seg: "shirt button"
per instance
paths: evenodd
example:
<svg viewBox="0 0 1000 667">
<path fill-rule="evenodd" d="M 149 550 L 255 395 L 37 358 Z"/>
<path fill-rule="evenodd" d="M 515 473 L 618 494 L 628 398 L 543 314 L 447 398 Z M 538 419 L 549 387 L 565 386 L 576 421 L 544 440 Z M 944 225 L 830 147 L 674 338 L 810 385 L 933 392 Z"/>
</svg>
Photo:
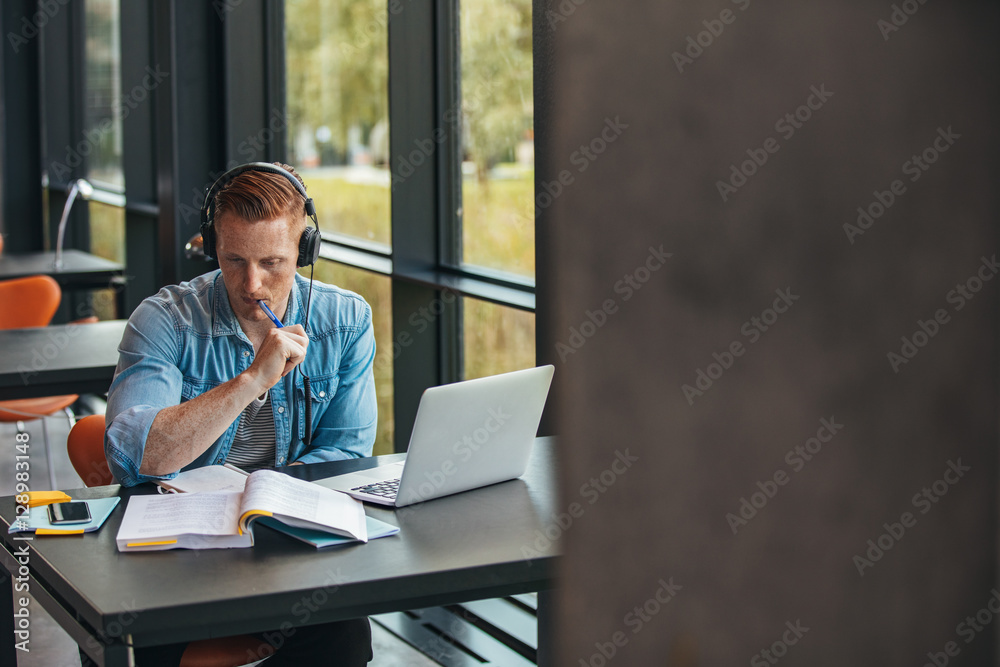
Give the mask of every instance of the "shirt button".
<svg viewBox="0 0 1000 667">
<path fill-rule="evenodd" d="M 320 391 L 319 393 L 319 397 L 325 397 L 325 391 Z"/>
<path fill-rule="evenodd" d="M 244 350 L 243 352 L 243 356 L 246 357 L 247 357 L 250 355 L 249 351 Z"/>
<path fill-rule="evenodd" d="M 284 411 L 284 407 L 283 406 L 279 406 L 278 408 L 278 412 L 281 413 L 285 412 Z"/>
</svg>

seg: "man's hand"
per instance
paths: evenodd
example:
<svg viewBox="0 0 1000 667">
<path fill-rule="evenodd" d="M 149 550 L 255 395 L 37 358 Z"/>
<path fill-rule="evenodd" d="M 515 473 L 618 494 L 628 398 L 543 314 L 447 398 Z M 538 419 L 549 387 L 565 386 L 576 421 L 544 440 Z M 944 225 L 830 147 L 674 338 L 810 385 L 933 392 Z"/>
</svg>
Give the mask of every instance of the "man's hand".
<svg viewBox="0 0 1000 667">
<path fill-rule="evenodd" d="M 228 428 L 250 402 L 273 386 L 293 368 L 304 360 L 309 341 L 301 324 L 287 327 L 269 329 L 250 367 L 235 378 L 186 402 L 160 410 L 150 428 L 139 473 L 147 475 L 163 475 L 178 470 L 198 457 Z"/>
<path fill-rule="evenodd" d="M 309 341 L 302 326 L 298 324 L 286 327 L 269 329 L 256 354 L 255 360 L 247 371 L 259 388 L 258 396 L 274 385 L 291 370 L 305 359 Z"/>
</svg>

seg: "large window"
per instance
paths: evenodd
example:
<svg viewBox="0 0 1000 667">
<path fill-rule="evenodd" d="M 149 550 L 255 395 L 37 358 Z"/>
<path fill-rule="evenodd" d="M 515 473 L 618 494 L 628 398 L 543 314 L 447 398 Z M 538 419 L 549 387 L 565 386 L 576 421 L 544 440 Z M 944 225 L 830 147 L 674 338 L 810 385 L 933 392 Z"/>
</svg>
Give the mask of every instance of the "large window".
<svg viewBox="0 0 1000 667">
<path fill-rule="evenodd" d="M 472 379 L 535 366 L 535 318 L 533 313 L 466 297 L 463 301 L 464 353 L 464 378 Z"/>
<path fill-rule="evenodd" d="M 121 47 L 121 15 L 120 0 L 85 0 L 84 9 L 82 136 L 72 136 L 61 164 L 51 165 L 50 177 L 69 188 L 71 174 L 85 177 L 92 185 L 91 202 L 76 199 L 73 209 L 87 208 L 88 237 L 76 239 L 76 243 L 85 247 L 89 244 L 90 253 L 117 262 L 125 262 L 125 230 L 123 154 L 123 110 L 131 102 L 122 96 Z M 119 315 L 116 308 L 116 295 L 114 289 L 102 289 L 92 292 L 91 309 L 101 319 L 113 319 Z"/>
<path fill-rule="evenodd" d="M 390 200 L 387 23 L 385 0 L 286 0 L 286 73 L 289 159 L 304 178 L 316 203 L 322 231 L 385 245 L 390 244 Z"/>
<path fill-rule="evenodd" d="M 422 387 L 534 366 L 534 171 L 531 0 L 442 0 L 433 4 L 435 16 L 418 16 L 419 5 L 371 0 L 286 0 L 284 26 L 287 121 L 286 159 L 301 173 L 314 200 L 326 244 L 316 277 L 360 293 L 371 303 L 379 350 L 375 369 L 380 412 L 377 453 L 403 447 Z"/>
<path fill-rule="evenodd" d="M 120 23 L 119 0 L 85 0 L 85 68 L 84 135 L 77 146 L 72 147 L 86 159 L 88 179 L 99 185 L 109 186 L 121 192 L 124 188 L 122 165 L 122 122 Z"/>
<path fill-rule="evenodd" d="M 88 205 L 91 235 L 90 242 L 90 253 L 119 263 L 125 263 L 125 211 L 123 207 L 109 205 L 92 200 Z M 114 319 L 120 315 L 117 311 L 116 293 L 114 288 L 94 290 L 92 304 L 94 314 L 101 320 Z"/>
<path fill-rule="evenodd" d="M 460 48 L 462 128 L 462 215 L 463 263 L 534 277 L 534 165 L 532 63 L 532 0 L 460 0 Z"/>
<path fill-rule="evenodd" d="M 376 342 L 376 358 L 374 368 L 378 406 L 378 427 L 374 451 L 375 455 L 392 453 L 394 432 L 393 395 L 393 359 L 391 301 L 391 283 L 389 278 L 375 273 L 328 261 L 321 261 L 316 264 L 314 278 L 325 283 L 336 285 L 362 295 L 371 306 L 373 313 L 373 324 Z M 302 275 L 308 275 L 308 269 L 301 269 Z"/>
</svg>

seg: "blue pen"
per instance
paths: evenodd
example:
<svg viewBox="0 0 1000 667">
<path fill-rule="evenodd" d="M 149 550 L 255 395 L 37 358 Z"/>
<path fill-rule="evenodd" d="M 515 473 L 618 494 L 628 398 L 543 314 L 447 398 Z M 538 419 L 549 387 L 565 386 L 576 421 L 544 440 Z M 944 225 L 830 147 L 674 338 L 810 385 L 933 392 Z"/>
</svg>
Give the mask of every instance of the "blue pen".
<svg viewBox="0 0 1000 667">
<path fill-rule="evenodd" d="M 262 309 L 275 325 L 279 328 L 283 328 L 283 325 L 280 321 L 265 303 L 263 300 L 258 300 L 257 302 Z"/>
</svg>

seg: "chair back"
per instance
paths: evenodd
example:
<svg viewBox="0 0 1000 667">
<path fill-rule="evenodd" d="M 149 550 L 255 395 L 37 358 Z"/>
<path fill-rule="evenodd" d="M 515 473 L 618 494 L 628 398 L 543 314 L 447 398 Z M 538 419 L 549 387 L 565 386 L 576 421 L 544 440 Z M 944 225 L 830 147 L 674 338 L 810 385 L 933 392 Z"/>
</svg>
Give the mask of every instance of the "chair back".
<svg viewBox="0 0 1000 667">
<path fill-rule="evenodd" d="M 67 443 L 67 447 L 70 460 L 75 470 L 87 487 L 113 484 L 114 480 L 106 460 L 104 450 L 105 419 L 104 415 L 89 415 L 79 420 L 73 427 L 70 432 Z"/>
<path fill-rule="evenodd" d="M 61 287 L 52 277 L 42 275 L 0 281 L 0 329 L 8 329 L 47 326 L 57 310 L 61 300 Z"/>
</svg>

